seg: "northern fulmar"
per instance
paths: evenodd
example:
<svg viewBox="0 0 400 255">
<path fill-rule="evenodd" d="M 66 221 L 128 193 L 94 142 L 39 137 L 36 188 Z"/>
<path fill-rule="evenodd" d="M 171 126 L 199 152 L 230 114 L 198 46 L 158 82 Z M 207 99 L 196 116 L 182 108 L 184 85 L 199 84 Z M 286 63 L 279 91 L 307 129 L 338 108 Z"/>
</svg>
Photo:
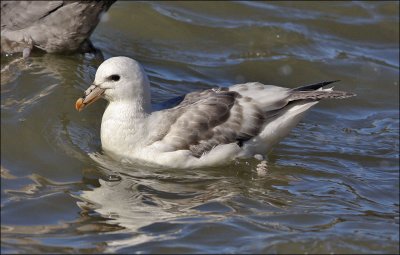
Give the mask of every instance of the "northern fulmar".
<svg viewBox="0 0 400 255">
<path fill-rule="evenodd" d="M 76 109 L 80 110 L 100 98 L 106 99 L 109 103 L 103 115 L 101 125 L 101 142 L 103 151 L 117 160 L 135 161 L 176 168 L 193 168 L 226 164 L 235 159 L 264 155 L 276 144 L 289 133 L 292 128 L 300 121 L 306 111 L 323 99 L 340 99 L 354 96 L 354 94 L 323 87 L 335 81 L 322 82 L 292 89 L 252 82 L 188 93 L 179 104 L 174 107 L 158 111 L 151 111 L 150 87 L 148 78 L 140 64 L 129 57 L 114 57 L 105 61 L 99 66 L 93 83 L 76 102 Z"/>
</svg>

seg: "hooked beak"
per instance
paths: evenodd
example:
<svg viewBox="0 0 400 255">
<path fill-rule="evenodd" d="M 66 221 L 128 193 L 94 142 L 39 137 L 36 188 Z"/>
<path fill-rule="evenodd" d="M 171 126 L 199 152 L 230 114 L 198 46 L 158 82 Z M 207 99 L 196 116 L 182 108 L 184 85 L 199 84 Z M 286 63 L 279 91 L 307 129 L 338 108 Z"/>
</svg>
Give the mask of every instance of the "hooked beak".
<svg viewBox="0 0 400 255">
<path fill-rule="evenodd" d="M 98 100 L 103 94 L 105 90 L 105 89 L 100 88 L 98 85 L 92 84 L 84 93 L 83 97 L 79 98 L 76 102 L 75 106 L 76 110 L 80 111 L 82 110 L 88 105 Z"/>
</svg>

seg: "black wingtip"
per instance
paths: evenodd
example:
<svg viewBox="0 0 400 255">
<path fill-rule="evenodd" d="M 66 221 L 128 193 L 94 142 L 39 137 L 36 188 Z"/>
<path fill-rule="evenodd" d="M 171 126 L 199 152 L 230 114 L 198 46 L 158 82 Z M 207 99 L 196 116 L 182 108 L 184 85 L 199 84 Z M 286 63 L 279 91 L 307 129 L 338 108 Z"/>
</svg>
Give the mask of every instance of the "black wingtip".
<svg viewBox="0 0 400 255">
<path fill-rule="evenodd" d="M 322 82 L 323 85 L 321 86 L 325 86 L 332 83 L 338 82 L 341 80 L 334 80 L 332 81 L 328 81 Z"/>
<path fill-rule="evenodd" d="M 339 82 L 341 80 L 335 80 L 331 81 L 327 81 L 321 82 L 315 84 L 307 85 L 299 87 L 293 89 L 293 91 L 305 91 L 316 90 L 320 88 L 335 82 Z"/>
</svg>

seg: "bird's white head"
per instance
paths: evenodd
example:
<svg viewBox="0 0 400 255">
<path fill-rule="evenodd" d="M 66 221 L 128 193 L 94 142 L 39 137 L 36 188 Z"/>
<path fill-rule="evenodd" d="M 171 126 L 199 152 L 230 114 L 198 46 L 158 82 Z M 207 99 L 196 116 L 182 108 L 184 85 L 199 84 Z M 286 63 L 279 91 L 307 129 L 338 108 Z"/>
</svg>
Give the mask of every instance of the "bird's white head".
<svg viewBox="0 0 400 255">
<path fill-rule="evenodd" d="M 144 87 L 148 88 L 148 79 L 141 65 L 136 61 L 127 57 L 113 57 L 108 59 L 101 64 L 98 69 L 95 76 L 94 84 L 105 90 L 104 93 L 104 98 L 110 101 L 132 100 L 136 97 L 143 97 Z"/>
<path fill-rule="evenodd" d="M 97 100 L 98 98 L 102 97 L 110 102 L 139 101 L 138 103 L 150 103 L 150 91 L 148 78 L 140 64 L 131 58 L 119 56 L 121 57 L 113 57 L 103 62 L 97 70 L 93 84 L 86 90 L 84 96 L 76 102 L 76 109 L 81 110 L 87 105 Z"/>
</svg>

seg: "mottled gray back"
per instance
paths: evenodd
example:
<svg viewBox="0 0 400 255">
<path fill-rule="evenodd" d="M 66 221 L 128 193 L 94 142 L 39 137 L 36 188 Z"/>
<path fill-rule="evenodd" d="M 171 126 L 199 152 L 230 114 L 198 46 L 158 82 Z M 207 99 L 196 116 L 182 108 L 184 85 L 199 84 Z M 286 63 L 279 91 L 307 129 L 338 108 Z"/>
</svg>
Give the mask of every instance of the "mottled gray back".
<svg viewBox="0 0 400 255">
<path fill-rule="evenodd" d="M 150 143 L 158 141 L 171 145 L 171 150 L 190 150 L 194 156 L 199 157 L 212 150 L 216 145 L 223 144 L 236 143 L 240 146 L 249 139 L 258 135 L 266 124 L 285 113 L 291 102 L 306 101 L 316 101 L 326 98 L 345 98 L 355 95 L 347 92 L 319 89 L 331 81 L 297 88 L 292 90 L 271 85 L 263 85 L 259 83 L 248 83 L 225 88 L 211 89 L 200 92 L 194 92 L 187 94 L 182 102 L 176 107 L 158 112 L 161 115 L 166 115 L 162 126 L 165 128 L 152 138 Z"/>
</svg>

